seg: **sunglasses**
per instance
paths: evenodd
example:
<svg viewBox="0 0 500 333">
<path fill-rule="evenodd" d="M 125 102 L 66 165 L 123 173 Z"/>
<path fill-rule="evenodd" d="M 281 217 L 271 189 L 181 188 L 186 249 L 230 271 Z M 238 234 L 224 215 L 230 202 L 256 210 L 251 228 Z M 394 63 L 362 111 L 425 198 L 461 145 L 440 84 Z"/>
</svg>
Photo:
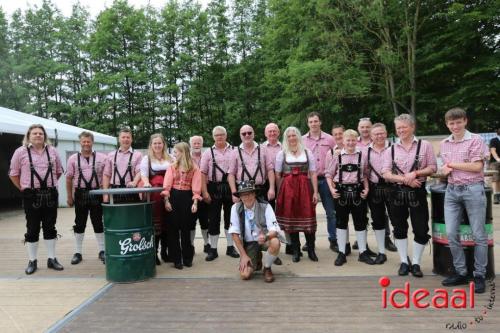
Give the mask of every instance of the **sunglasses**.
<svg viewBox="0 0 500 333">
<path fill-rule="evenodd" d="M 240 135 L 243 136 L 250 136 L 254 133 L 251 131 L 247 132 L 241 132 Z"/>
</svg>

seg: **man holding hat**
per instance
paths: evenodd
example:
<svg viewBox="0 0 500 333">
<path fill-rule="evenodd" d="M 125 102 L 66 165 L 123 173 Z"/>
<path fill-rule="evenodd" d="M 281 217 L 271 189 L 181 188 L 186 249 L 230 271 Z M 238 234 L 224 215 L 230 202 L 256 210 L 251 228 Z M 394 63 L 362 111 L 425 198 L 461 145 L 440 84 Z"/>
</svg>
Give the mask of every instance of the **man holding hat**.
<svg viewBox="0 0 500 333">
<path fill-rule="evenodd" d="M 250 279 L 254 271 L 259 270 L 264 266 L 264 280 L 269 283 L 274 281 L 274 277 L 271 269 L 272 265 L 278 255 L 280 247 L 280 241 L 277 236 L 281 231 L 278 224 L 273 210 L 268 202 L 257 202 L 255 184 L 251 181 L 243 181 L 238 184 L 238 190 L 236 194 L 240 198 L 240 202 L 233 204 L 231 211 L 231 224 L 228 232 L 232 235 L 234 243 L 241 255 L 239 269 L 241 279 L 246 280 Z M 261 251 L 266 251 L 263 256 Z"/>
</svg>

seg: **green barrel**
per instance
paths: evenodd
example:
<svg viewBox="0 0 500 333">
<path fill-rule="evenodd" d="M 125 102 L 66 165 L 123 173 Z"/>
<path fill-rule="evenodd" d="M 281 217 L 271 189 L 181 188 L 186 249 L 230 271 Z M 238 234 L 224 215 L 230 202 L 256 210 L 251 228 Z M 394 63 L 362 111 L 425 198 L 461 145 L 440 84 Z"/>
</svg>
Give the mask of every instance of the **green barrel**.
<svg viewBox="0 0 500 333">
<path fill-rule="evenodd" d="M 105 239 L 106 269 L 106 277 L 108 281 L 115 282 L 133 282 L 142 281 L 154 277 L 156 272 L 156 255 L 154 235 L 154 230 L 152 222 L 152 202 L 139 202 L 137 203 L 103 204 L 104 227 Z"/>
<path fill-rule="evenodd" d="M 449 248 L 444 217 L 444 200 L 446 189 L 446 184 L 438 184 L 430 187 L 431 197 L 432 238 L 433 248 L 433 272 L 441 275 L 448 276 L 454 273 L 453 259 Z M 488 263 L 486 269 L 486 277 L 491 278 L 495 277 L 494 258 L 494 247 L 492 216 L 491 188 L 485 187 L 485 194 L 487 199 L 485 223 L 485 228 L 488 238 Z M 467 215 L 464 211 L 464 218 L 460 226 L 459 235 L 465 254 L 468 272 L 471 276 L 474 269 L 474 242 L 471 229 Z"/>
</svg>

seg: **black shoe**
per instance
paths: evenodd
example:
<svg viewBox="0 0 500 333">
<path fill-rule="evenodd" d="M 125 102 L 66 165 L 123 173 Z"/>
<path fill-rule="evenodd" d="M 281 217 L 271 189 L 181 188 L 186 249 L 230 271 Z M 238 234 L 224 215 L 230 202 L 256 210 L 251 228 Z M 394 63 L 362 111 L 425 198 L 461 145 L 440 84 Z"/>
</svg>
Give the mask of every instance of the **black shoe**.
<svg viewBox="0 0 500 333">
<path fill-rule="evenodd" d="M 175 268 L 179 270 L 182 270 L 183 268 L 183 264 L 181 263 L 175 263 L 174 265 L 174 269 Z"/>
<path fill-rule="evenodd" d="M 277 256 L 274 262 L 274 264 L 279 266 L 283 264 L 280 258 L 278 257 Z"/>
<path fill-rule="evenodd" d="M 300 246 L 297 246 L 293 248 L 292 258 L 292 262 L 299 262 L 300 260 L 301 255 Z"/>
<path fill-rule="evenodd" d="M 64 268 L 57 260 L 57 258 L 49 258 L 47 261 L 47 267 L 58 271 L 62 271 Z"/>
<path fill-rule="evenodd" d="M 389 236 L 386 236 L 385 239 L 385 249 L 389 250 L 387 251 L 396 252 L 397 250 L 397 248 Z"/>
<path fill-rule="evenodd" d="M 387 258 L 385 254 L 379 253 L 376 258 L 375 257 L 374 263 L 380 265 L 386 262 L 387 260 Z"/>
<path fill-rule="evenodd" d="M 377 255 L 377 253 L 373 252 L 369 247 L 367 243 L 366 245 L 366 250 L 365 252 L 371 257 L 376 257 Z"/>
<path fill-rule="evenodd" d="M 315 250 L 314 246 L 308 246 L 308 256 L 311 261 L 317 262 L 318 260 L 318 258 L 315 252 Z"/>
<path fill-rule="evenodd" d="M 194 245 L 191 246 L 192 248 L 193 257 L 195 254 L 195 249 Z"/>
<path fill-rule="evenodd" d="M 204 250 L 203 252 L 208 254 L 210 249 L 210 244 L 205 244 L 204 246 Z"/>
<path fill-rule="evenodd" d="M 100 259 L 103 263 L 104 265 L 105 261 L 105 253 L 104 251 L 100 251 L 98 255 L 99 261 Z"/>
<path fill-rule="evenodd" d="M 329 248 L 334 252 L 338 253 L 339 251 L 338 244 L 336 239 L 332 240 L 330 240 L 330 244 Z"/>
<path fill-rule="evenodd" d="M 192 261 L 186 261 L 188 260 L 184 261 L 183 260 L 183 265 L 187 267 L 192 267 Z"/>
<path fill-rule="evenodd" d="M 494 194 L 494 204 L 500 204 L 500 194 L 496 193 L 498 194 Z"/>
<path fill-rule="evenodd" d="M 409 274 L 410 268 L 409 264 L 403 263 L 402 262 L 398 271 L 398 275 L 403 276 L 405 276 Z"/>
<path fill-rule="evenodd" d="M 34 273 L 37 269 L 37 261 L 36 259 L 32 261 L 30 261 L 28 262 L 28 266 L 26 267 L 25 272 L 28 275 L 30 275 Z"/>
<path fill-rule="evenodd" d="M 475 293 L 480 294 L 485 292 L 485 288 L 486 288 L 485 284 L 485 280 L 484 277 L 479 276 L 475 276 L 474 279 L 475 289 Z"/>
<path fill-rule="evenodd" d="M 302 251 L 307 252 L 308 248 L 307 244 L 306 243 L 303 247 L 302 245 Z"/>
<path fill-rule="evenodd" d="M 161 265 L 161 261 L 158 256 L 157 254 L 156 257 L 156 264 L 157 266 Z"/>
<path fill-rule="evenodd" d="M 420 265 L 416 264 L 415 264 L 411 266 L 411 272 L 414 277 L 418 277 L 420 278 L 424 276 L 422 271 L 421 270 Z"/>
<path fill-rule="evenodd" d="M 467 276 L 464 276 L 459 274 L 455 274 L 448 277 L 442 281 L 442 285 L 445 286 L 451 286 L 464 285 L 468 284 L 468 280 Z"/>
<path fill-rule="evenodd" d="M 214 249 L 210 248 L 209 252 L 205 259 L 207 261 L 211 261 L 215 260 L 218 256 L 218 254 L 217 249 Z"/>
<path fill-rule="evenodd" d="M 345 252 L 345 256 L 347 256 L 351 254 L 351 252 L 352 252 L 350 243 L 348 243 L 350 242 L 346 243 Z"/>
<path fill-rule="evenodd" d="M 334 263 L 335 266 L 341 266 L 345 263 L 347 263 L 346 256 L 344 253 L 340 252 L 339 251 L 337 258 Z"/>
<path fill-rule="evenodd" d="M 369 265 L 374 265 L 375 263 L 373 259 L 372 259 L 368 253 L 368 250 L 367 250 L 360 254 L 359 253 L 358 261 L 363 262 Z"/>
<path fill-rule="evenodd" d="M 285 248 L 285 254 L 290 255 L 294 254 L 293 253 L 293 250 L 291 245 L 287 244 Z"/>
<path fill-rule="evenodd" d="M 358 242 L 356 241 L 355 241 L 352 247 L 352 249 L 357 250 L 359 250 Z"/>
<path fill-rule="evenodd" d="M 228 246 L 226 251 L 226 255 L 227 255 L 233 258 L 238 258 L 240 257 L 239 253 L 235 250 L 234 246 Z"/>
<path fill-rule="evenodd" d="M 79 264 L 82 260 L 82 255 L 79 253 L 75 253 L 72 258 L 71 263 L 73 265 Z"/>
</svg>

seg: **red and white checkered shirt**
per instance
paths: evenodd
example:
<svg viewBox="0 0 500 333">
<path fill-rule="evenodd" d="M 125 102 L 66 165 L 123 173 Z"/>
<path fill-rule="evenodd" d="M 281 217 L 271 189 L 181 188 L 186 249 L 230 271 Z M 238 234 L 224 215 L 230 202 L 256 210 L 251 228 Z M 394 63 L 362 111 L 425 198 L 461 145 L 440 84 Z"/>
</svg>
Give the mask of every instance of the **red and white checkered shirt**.
<svg viewBox="0 0 500 333">
<path fill-rule="evenodd" d="M 342 161 L 342 164 L 358 164 L 359 158 L 359 153 L 361 153 L 361 160 L 360 169 L 361 167 L 360 177 L 361 183 L 366 178 L 368 170 L 367 165 L 367 153 L 365 149 L 356 148 L 356 151 L 353 153 L 349 153 L 343 148 L 340 153 Z M 339 182 L 339 155 L 334 155 L 329 165 L 325 169 L 327 178 L 332 178 L 334 182 Z M 358 171 L 351 172 L 347 172 L 343 171 L 342 174 L 342 184 L 358 184 Z"/>
<path fill-rule="evenodd" d="M 232 156 L 233 151 L 232 146 L 227 143 L 223 149 L 218 149 L 214 144 L 212 147 L 216 163 L 218 167 L 215 171 L 216 179 L 213 179 L 213 168 L 212 155 L 210 149 L 204 150 L 201 160 L 201 164 L 200 168 L 201 172 L 207 176 L 207 181 L 215 181 L 219 182 L 222 181 L 223 174 L 218 168 L 222 170 L 226 173 L 228 173 Z"/>
<path fill-rule="evenodd" d="M 387 140 L 384 147 L 382 150 L 378 151 L 375 149 L 373 143 L 370 143 L 370 144 L 366 150 L 367 156 L 368 154 L 368 148 L 371 148 L 370 157 L 370 164 L 374 171 L 372 171 L 369 167 L 369 181 L 373 183 L 378 183 L 379 181 L 379 177 L 375 174 L 378 173 L 381 177 L 382 175 L 382 169 L 384 161 L 384 154 L 386 150 L 389 146 L 389 142 Z"/>
<path fill-rule="evenodd" d="M 123 177 L 125 177 L 125 181 L 128 182 L 133 181 L 133 179 L 137 173 L 140 173 L 140 166 L 142 158 L 142 154 L 140 151 L 136 151 L 131 148 L 127 149 L 129 150 L 123 152 L 119 150 L 117 156 L 115 165 L 114 160 L 116 151 L 110 152 L 107 156 L 103 173 L 105 176 L 110 177 L 110 185 L 120 185 L 120 181 L 118 175 L 115 177 L 113 177 L 114 169 L 116 167 L 119 173 Z M 129 159 L 132 152 L 133 154 L 131 162 L 131 166 L 132 180 L 129 174 L 125 175 L 127 168 Z"/>
<path fill-rule="evenodd" d="M 332 136 L 324 132 L 321 132 L 319 139 L 312 138 L 309 132 L 302 136 L 305 145 L 313 154 L 316 160 L 316 168 L 318 177 L 325 176 L 326 158 L 328 151 L 335 146 L 335 142 Z"/>
<path fill-rule="evenodd" d="M 244 148 L 242 143 L 238 148 L 233 149 L 229 170 L 230 174 L 234 175 L 237 181 L 242 181 L 243 179 L 241 178 L 243 169 L 238 150 L 240 150 L 243 158 L 243 161 L 249 174 L 253 177 L 256 172 L 255 184 L 256 185 L 263 185 L 267 178 L 267 172 L 273 170 L 273 164 L 270 160 L 269 162 L 263 149 L 260 150 L 260 162 L 262 173 L 258 172 L 256 173 L 258 163 L 258 151 L 257 147 L 259 146 L 255 141 L 253 149 L 249 154 Z M 244 180 L 248 180 L 249 178 L 246 172 L 244 175 Z"/>
<path fill-rule="evenodd" d="M 73 184 L 73 188 L 78 188 L 79 173 L 78 166 L 78 154 L 73 154 L 68 158 L 67 165 L 66 178 L 71 179 Z M 86 157 L 80 156 L 80 166 L 82 171 L 82 175 L 84 179 L 88 182 L 92 177 L 92 170 L 94 155 L 92 154 L 87 161 Z M 106 155 L 102 153 L 95 152 L 95 167 L 98 181 L 101 186 L 102 182 L 103 171 L 106 159 Z M 80 182 L 80 187 L 85 189 L 86 185 L 82 178 Z M 93 179 L 91 185 L 93 189 L 97 187 L 96 181 L 97 180 Z"/>
<path fill-rule="evenodd" d="M 272 162 L 273 168 L 274 169 L 277 154 L 282 150 L 282 146 L 280 142 L 278 141 L 275 145 L 271 145 L 268 141 L 265 141 L 261 146 L 265 152 L 267 161 L 268 160 Z"/>
<path fill-rule="evenodd" d="M 455 141 L 452 134 L 441 142 L 440 145 L 440 155 L 444 164 L 451 163 L 469 163 L 483 160 L 484 150 L 485 143 L 479 135 L 466 131 L 462 140 L 458 141 Z M 448 183 L 456 185 L 468 185 L 480 182 L 484 180 L 484 173 L 482 168 L 480 172 L 472 172 L 453 169 L 448 178 Z"/>
</svg>

